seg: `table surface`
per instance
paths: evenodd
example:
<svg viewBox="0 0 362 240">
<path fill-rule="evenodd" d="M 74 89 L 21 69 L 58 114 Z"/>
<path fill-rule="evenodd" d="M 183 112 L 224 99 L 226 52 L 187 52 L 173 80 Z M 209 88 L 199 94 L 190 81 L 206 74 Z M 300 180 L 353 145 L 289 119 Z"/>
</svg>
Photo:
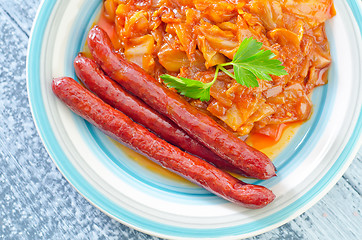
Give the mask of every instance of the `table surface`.
<svg viewBox="0 0 362 240">
<path fill-rule="evenodd" d="M 32 24 L 41 0 L 30 0 L 26 1 L 16 0 L 0 0 L 0 144 L 0 239 L 158 239 L 127 227 L 110 218 L 86 201 L 62 176 L 53 163 L 42 143 L 33 121 L 28 101 L 26 85 L 26 63 L 27 47 Z M 362 220 L 361 216 L 362 204 L 361 172 L 362 166 L 362 151 L 360 150 L 348 170 L 328 194 L 306 212 L 292 221 L 278 228 L 250 239 L 357 239 L 362 236 Z"/>
</svg>

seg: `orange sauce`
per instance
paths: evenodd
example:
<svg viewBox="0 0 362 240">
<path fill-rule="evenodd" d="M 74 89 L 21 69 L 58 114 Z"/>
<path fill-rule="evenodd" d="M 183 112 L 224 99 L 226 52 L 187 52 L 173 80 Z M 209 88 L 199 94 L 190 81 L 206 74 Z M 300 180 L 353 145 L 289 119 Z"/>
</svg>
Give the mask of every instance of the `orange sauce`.
<svg viewBox="0 0 362 240">
<path fill-rule="evenodd" d="M 104 13 L 104 8 L 103 6 L 98 20 L 99 21 L 96 21 L 98 26 L 100 27 L 107 33 L 110 38 L 112 43 L 116 50 L 120 48 L 120 44 L 119 40 L 117 36 L 115 24 L 107 19 Z"/>
<path fill-rule="evenodd" d="M 265 135 L 259 134 L 251 134 L 245 142 L 251 146 L 259 150 L 268 156 L 272 160 L 286 147 L 298 130 L 303 123 L 304 122 L 299 122 L 295 123 L 284 124 L 286 125 L 282 130 L 281 136 L 278 141 L 276 141 L 269 137 Z M 151 160 L 144 156 L 136 152 L 114 140 L 110 140 L 120 149 L 131 159 L 144 168 L 167 179 L 180 183 L 191 186 L 195 185 L 194 184 L 174 173 L 160 166 Z M 235 174 L 231 173 L 233 176 L 243 180 L 245 177 Z"/>
<path fill-rule="evenodd" d="M 97 17 L 92 25 L 92 27 L 96 25 L 100 26 L 103 30 L 105 30 L 108 35 L 110 38 L 114 46 L 119 43 L 119 41 L 117 37 L 114 23 L 109 22 L 105 16 L 104 11 L 104 7 L 102 7 L 101 11 Z M 90 52 L 87 41 L 86 41 L 83 47 L 82 52 L 86 57 L 93 59 L 93 58 Z"/>
<path fill-rule="evenodd" d="M 192 183 L 176 174 L 162 167 L 146 157 L 127 147 L 116 141 L 112 139 L 110 140 L 120 149 L 131 159 L 144 168 L 154 173 L 164 177 L 167 179 L 180 183 L 182 183 L 188 185 L 193 185 Z"/>
<path fill-rule="evenodd" d="M 285 125 L 282 130 L 279 140 L 275 141 L 275 140 L 265 135 L 259 134 L 252 134 L 247 138 L 245 142 L 249 145 L 259 150 L 265 154 L 271 159 L 273 160 L 288 144 L 296 133 L 300 127 L 304 122 L 294 122 L 296 123 L 291 123 L 285 124 Z"/>
</svg>

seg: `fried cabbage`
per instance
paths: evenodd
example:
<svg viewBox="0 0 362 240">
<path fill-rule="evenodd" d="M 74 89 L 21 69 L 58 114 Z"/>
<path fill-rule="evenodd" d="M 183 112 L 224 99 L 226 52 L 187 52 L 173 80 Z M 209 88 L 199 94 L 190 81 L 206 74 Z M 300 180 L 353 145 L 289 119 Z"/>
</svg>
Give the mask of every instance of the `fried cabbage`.
<svg viewBox="0 0 362 240">
<path fill-rule="evenodd" d="M 314 88 L 327 83 L 328 68 L 331 62 L 330 50 L 325 31 L 325 21 L 336 15 L 332 0 L 166 0 L 105 0 L 103 12 L 109 22 L 114 24 L 114 34 L 119 40 L 119 50 L 129 60 L 139 65 L 156 78 L 165 73 L 180 77 L 185 77 L 205 82 L 212 81 L 216 65 L 230 61 L 244 38 L 252 37 L 263 43 L 263 48 L 272 51 L 285 67 L 288 75 L 279 77 L 273 76 L 273 80 L 269 82 L 259 80 L 259 88 L 249 88 L 239 85 L 233 79 L 221 72 L 216 82 L 211 89 L 211 99 L 207 102 L 191 99 L 186 99 L 194 106 L 202 109 L 239 136 L 247 135 L 253 130 L 263 132 L 263 128 L 291 122 L 303 121 L 309 118 L 312 111 L 312 104 L 310 100 L 310 94 Z"/>
</svg>

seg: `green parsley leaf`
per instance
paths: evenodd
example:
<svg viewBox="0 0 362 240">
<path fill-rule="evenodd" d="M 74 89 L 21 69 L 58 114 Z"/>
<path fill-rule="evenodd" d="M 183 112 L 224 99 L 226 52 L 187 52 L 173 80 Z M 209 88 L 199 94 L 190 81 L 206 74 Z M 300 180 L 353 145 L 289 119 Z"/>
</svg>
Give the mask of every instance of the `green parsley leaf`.
<svg viewBox="0 0 362 240">
<path fill-rule="evenodd" d="M 236 63 L 242 61 L 243 59 L 247 59 L 252 56 L 258 53 L 262 46 L 262 43 L 257 41 L 250 37 L 251 38 L 246 38 L 243 40 L 234 56 L 233 61 L 234 62 Z"/>
<path fill-rule="evenodd" d="M 212 84 L 208 83 L 204 83 L 199 81 L 181 77 L 179 78 L 166 74 L 160 76 L 161 79 L 163 79 L 165 84 L 170 88 L 174 88 L 182 95 L 192 98 L 196 99 L 200 99 L 202 101 L 209 101 L 210 99 L 210 88 Z"/>
<path fill-rule="evenodd" d="M 236 81 L 240 84 L 247 87 L 258 87 L 259 85 L 257 78 L 253 73 L 241 67 L 235 67 L 234 65 L 234 72 Z"/>
<path fill-rule="evenodd" d="M 272 80 L 270 74 L 278 76 L 289 74 L 284 70 L 284 66 L 282 66 L 280 61 L 276 59 L 271 59 L 275 57 L 275 54 L 269 50 L 261 50 L 262 43 L 258 42 L 252 38 L 246 38 L 241 44 L 233 59 L 232 64 L 235 72 L 241 73 L 245 75 L 244 77 L 240 74 L 235 78 L 238 83 L 245 86 L 250 87 L 259 87 L 256 78 L 263 80 L 270 81 Z"/>
<path fill-rule="evenodd" d="M 261 49 L 262 43 L 259 42 L 252 38 L 246 38 L 240 45 L 231 62 L 220 64 L 216 66 L 215 75 L 213 81 L 208 83 L 204 83 L 194 80 L 181 77 L 179 78 L 165 74 L 160 77 L 169 88 L 175 88 L 180 94 L 190 98 L 199 99 L 202 101 L 210 101 L 210 88 L 216 80 L 220 70 L 222 71 L 230 77 L 234 79 L 240 84 L 247 87 L 259 87 L 258 79 L 262 80 L 271 81 L 272 79 L 270 75 L 280 76 L 289 74 L 284 69 L 279 60 L 273 59 L 276 55 L 269 50 L 265 50 Z M 229 70 L 225 68 L 227 66 L 233 66 L 234 74 L 232 74 Z"/>
</svg>

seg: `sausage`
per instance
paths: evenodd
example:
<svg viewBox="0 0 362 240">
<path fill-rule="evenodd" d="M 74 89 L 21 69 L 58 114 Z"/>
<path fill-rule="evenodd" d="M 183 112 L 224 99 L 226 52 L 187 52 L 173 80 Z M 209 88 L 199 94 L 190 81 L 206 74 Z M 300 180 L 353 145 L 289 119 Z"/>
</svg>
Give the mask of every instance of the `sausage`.
<svg viewBox="0 0 362 240">
<path fill-rule="evenodd" d="M 221 126 L 209 116 L 189 104 L 183 97 L 167 88 L 137 65 L 124 59 L 121 55 L 116 53 L 107 34 L 100 27 L 96 26 L 90 30 L 88 37 L 88 46 L 93 56 L 96 61 L 106 73 L 109 76 L 127 90 L 141 99 L 148 105 L 173 121 L 189 135 L 203 144 L 216 154 L 238 168 L 243 170 L 247 174 L 252 177 L 260 179 L 268 179 L 276 175 L 274 166 L 268 157 L 264 154 L 248 145 L 230 132 Z"/>
<path fill-rule="evenodd" d="M 127 92 L 118 84 L 105 75 L 103 71 L 98 66 L 95 61 L 86 57 L 82 54 L 78 54 L 74 61 L 75 72 L 78 77 L 87 88 L 105 102 L 115 108 L 122 112 L 136 122 L 144 126 L 152 131 L 163 139 L 176 146 L 213 164 L 219 168 L 247 176 L 244 172 L 236 168 L 193 139 L 188 135 L 174 123 L 151 108 L 141 100 Z"/>
<path fill-rule="evenodd" d="M 262 186 L 247 184 L 235 178 L 229 174 L 198 158 L 185 152 L 161 139 L 142 126 L 134 122 L 128 117 L 121 112 L 108 105 L 73 79 L 68 77 L 54 78 L 52 84 L 52 89 L 55 95 L 74 112 L 98 128 L 106 134 L 116 140 L 147 157 L 163 167 L 189 180 L 194 183 L 227 200 L 248 208 L 262 208 L 274 200 L 275 196 L 270 190 Z"/>
</svg>

